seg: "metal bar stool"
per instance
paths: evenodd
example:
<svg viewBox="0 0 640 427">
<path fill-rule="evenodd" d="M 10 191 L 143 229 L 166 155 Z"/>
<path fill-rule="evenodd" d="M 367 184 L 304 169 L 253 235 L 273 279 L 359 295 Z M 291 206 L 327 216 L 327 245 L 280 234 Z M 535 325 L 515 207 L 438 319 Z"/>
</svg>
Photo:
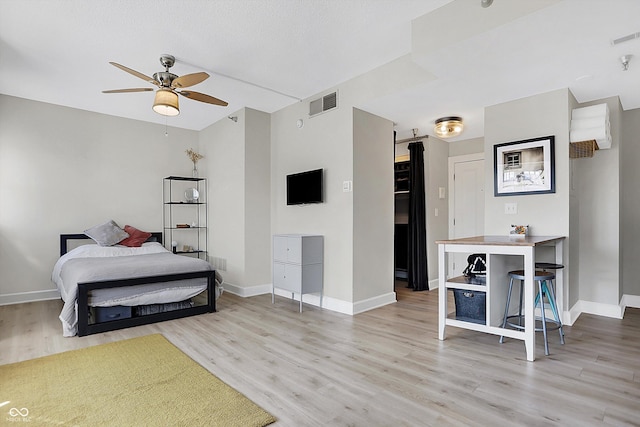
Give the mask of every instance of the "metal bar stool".
<svg viewBox="0 0 640 427">
<path fill-rule="evenodd" d="M 540 269 L 544 271 L 551 270 L 556 270 L 563 269 L 564 265 L 560 264 L 545 262 L 535 262 L 535 268 Z M 553 298 L 553 302 L 550 301 L 550 305 L 552 303 L 556 307 L 553 311 L 555 317 L 557 322 L 560 322 L 559 312 L 557 309 L 557 305 L 555 295 L 555 283 L 551 280 L 551 286 L 549 290 Z M 561 343 L 564 344 L 564 331 L 560 326 L 559 330 L 561 334 Z"/>
<path fill-rule="evenodd" d="M 540 304 L 541 316 L 535 319 L 541 322 L 541 327 L 536 327 L 534 331 L 538 332 L 542 331 L 544 336 L 545 351 L 545 355 L 549 355 L 547 332 L 549 330 L 558 329 L 560 334 L 560 342 L 564 345 L 564 335 L 555 300 L 555 296 L 552 282 L 555 278 L 555 274 L 550 272 L 537 270 L 534 274 L 534 280 L 537 284 L 538 288 L 535 301 L 535 308 Z M 520 330 L 524 330 L 524 317 L 522 313 L 523 301 L 523 294 L 525 274 L 524 270 L 517 270 L 508 273 L 510 278 L 504 317 L 502 328 L 506 328 L 507 325 Z M 513 289 L 514 280 L 520 280 L 519 310 L 517 315 L 509 315 L 509 309 L 511 297 Z M 550 306 L 554 319 L 546 318 L 545 311 L 545 295 Z M 500 336 L 500 343 L 504 343 L 504 336 Z M 517 323 L 511 320 L 517 318 Z M 547 323 L 551 323 L 553 325 L 548 327 Z M 551 281 L 551 287 L 547 284 Z"/>
</svg>

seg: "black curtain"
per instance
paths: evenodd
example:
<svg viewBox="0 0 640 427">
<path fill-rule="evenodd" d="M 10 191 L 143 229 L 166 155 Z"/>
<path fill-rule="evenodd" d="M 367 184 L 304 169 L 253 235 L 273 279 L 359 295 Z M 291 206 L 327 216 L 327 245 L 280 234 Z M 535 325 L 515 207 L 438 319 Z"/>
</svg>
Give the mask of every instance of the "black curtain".
<svg viewBox="0 0 640 427">
<path fill-rule="evenodd" d="M 409 143 L 410 161 L 409 206 L 408 245 L 408 259 L 407 263 L 408 275 L 408 287 L 413 288 L 414 291 L 428 290 L 427 254 L 426 247 L 426 223 L 425 200 L 424 159 L 424 149 L 422 141 Z"/>
</svg>

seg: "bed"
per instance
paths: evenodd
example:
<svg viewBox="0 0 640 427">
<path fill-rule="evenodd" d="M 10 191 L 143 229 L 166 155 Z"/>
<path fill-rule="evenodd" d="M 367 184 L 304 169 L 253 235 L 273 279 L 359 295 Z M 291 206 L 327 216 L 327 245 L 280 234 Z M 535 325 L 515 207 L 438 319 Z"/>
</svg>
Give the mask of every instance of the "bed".
<svg viewBox="0 0 640 427">
<path fill-rule="evenodd" d="M 216 311 L 216 273 L 205 260 L 174 254 L 162 246 L 162 233 L 155 232 L 138 248 L 120 246 L 104 247 L 94 244 L 86 234 L 60 234 L 60 259 L 56 262 L 52 274 L 52 279 L 60 291 L 64 304 L 60 317 L 64 336 L 81 336 Z"/>
</svg>

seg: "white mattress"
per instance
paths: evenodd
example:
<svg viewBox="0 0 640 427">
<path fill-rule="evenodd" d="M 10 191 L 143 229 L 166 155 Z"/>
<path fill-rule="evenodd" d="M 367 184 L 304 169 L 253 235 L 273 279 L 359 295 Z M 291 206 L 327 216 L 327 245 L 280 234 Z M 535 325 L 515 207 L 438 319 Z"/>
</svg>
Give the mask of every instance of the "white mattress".
<svg viewBox="0 0 640 427">
<path fill-rule="evenodd" d="M 127 278 L 211 270 L 211 266 L 203 260 L 175 255 L 168 251 L 160 243 L 152 242 L 136 248 L 120 246 L 103 247 L 93 244 L 80 246 L 62 256 L 55 265 L 52 274 L 52 279 L 57 286 L 65 303 L 60 316 L 63 326 L 63 336 L 72 336 L 77 334 L 77 301 L 78 283 L 95 281 Z M 135 305 L 160 304 L 181 301 L 191 298 L 207 289 L 206 279 L 202 278 L 96 290 L 90 292 L 88 305 L 103 307 L 118 305 L 137 306 Z"/>
</svg>

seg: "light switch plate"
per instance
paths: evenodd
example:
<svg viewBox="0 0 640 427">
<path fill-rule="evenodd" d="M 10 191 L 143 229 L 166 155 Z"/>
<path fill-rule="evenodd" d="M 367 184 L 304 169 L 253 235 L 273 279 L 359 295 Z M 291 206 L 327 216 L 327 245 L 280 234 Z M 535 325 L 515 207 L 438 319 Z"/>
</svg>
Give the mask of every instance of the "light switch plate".
<svg viewBox="0 0 640 427">
<path fill-rule="evenodd" d="M 504 213 L 514 215 L 512 214 L 517 214 L 517 203 L 505 203 L 504 208 Z"/>
<path fill-rule="evenodd" d="M 343 181 L 343 192 L 351 192 L 352 190 L 352 181 Z"/>
</svg>

